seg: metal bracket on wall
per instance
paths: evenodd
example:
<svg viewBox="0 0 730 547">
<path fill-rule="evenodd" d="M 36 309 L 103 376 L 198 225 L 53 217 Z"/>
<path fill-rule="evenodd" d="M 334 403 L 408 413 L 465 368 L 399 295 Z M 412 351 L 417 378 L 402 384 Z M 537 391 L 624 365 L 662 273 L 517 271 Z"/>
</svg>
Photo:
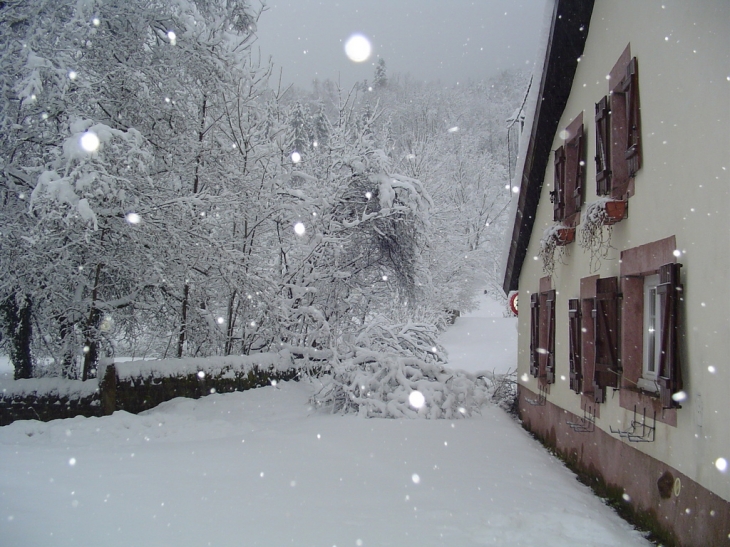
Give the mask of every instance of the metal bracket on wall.
<svg viewBox="0 0 730 547">
<path fill-rule="evenodd" d="M 624 431 L 619 429 L 615 430 L 609 426 L 610 432 L 618 435 L 623 438 L 627 438 L 631 442 L 654 442 L 655 438 L 656 422 L 656 411 L 653 411 L 652 424 L 648 425 L 646 413 L 646 407 L 643 408 L 643 413 L 640 417 L 641 421 L 637 421 L 637 414 L 636 405 L 634 405 L 634 413 L 633 418 L 628 429 Z"/>
<path fill-rule="evenodd" d="M 547 390 L 543 384 L 539 383 L 538 388 L 538 395 L 537 399 L 532 399 L 525 397 L 525 401 L 529 404 L 533 406 L 545 406 L 546 400 Z"/>
<path fill-rule="evenodd" d="M 579 421 L 575 422 L 566 421 L 567 425 L 569 425 L 573 431 L 580 433 L 591 432 L 595 431 L 596 408 L 592 405 L 586 405 L 583 409 L 583 416 Z"/>
</svg>

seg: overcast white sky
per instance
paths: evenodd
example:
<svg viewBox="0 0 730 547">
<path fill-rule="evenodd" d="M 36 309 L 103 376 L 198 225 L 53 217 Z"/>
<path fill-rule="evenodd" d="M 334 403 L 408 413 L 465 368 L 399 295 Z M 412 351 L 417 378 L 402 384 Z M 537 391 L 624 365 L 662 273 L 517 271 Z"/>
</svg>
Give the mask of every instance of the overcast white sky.
<svg viewBox="0 0 730 547">
<path fill-rule="evenodd" d="M 543 21 L 546 0 L 267 0 L 268 9 L 259 20 L 257 44 L 265 60 L 271 55 L 277 68 L 283 68 L 283 82 L 308 87 L 315 78 L 337 80 L 339 75 L 344 88 L 364 79 L 372 80 L 375 63 L 380 56 L 385 59 L 388 73 L 409 73 L 417 79 L 438 80 L 447 85 L 470 79 L 478 80 L 494 74 L 505 68 L 532 68 Z M 354 64 L 344 53 L 344 43 L 353 33 L 362 33 L 370 39 L 373 53 L 368 61 Z"/>
</svg>

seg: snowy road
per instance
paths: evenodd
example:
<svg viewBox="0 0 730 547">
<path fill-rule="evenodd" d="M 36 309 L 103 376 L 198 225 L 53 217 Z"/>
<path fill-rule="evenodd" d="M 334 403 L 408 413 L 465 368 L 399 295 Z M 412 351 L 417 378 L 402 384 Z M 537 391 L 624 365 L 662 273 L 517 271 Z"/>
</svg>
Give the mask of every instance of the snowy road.
<svg viewBox="0 0 730 547">
<path fill-rule="evenodd" d="M 454 421 L 364 419 L 317 413 L 307 405 L 314 386 L 304 383 L 287 383 L 248 392 L 210 396 L 200 400 L 176 399 L 139 416 L 117 411 L 112 417 L 17 423 L 0 429 L 0 546 L 13 547 L 100 545 L 107 546 L 319 546 L 323 547 L 378 546 L 420 547 L 445 546 L 637 547 L 650 545 L 498 408 L 486 408 L 481 416 Z M 509 336 L 516 336 L 513 319 L 503 319 L 496 308 L 483 305 L 480 312 L 459 319 L 444 341 L 460 369 L 479 370 L 489 355 L 490 369 L 509 365 Z"/>
</svg>

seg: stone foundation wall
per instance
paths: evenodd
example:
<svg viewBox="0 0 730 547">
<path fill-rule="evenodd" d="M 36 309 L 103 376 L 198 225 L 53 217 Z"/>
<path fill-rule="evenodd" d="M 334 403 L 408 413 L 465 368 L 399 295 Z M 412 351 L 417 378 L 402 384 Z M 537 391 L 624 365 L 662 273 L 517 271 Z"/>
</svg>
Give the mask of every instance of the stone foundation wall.
<svg viewBox="0 0 730 547">
<path fill-rule="evenodd" d="M 566 422 L 579 423 L 581 418 L 547 401 L 520 385 L 518 389 L 519 414 L 524 428 L 533 434 L 566 463 L 578 476 L 579 480 L 590 486 L 625 518 L 640 528 L 651 532 L 651 538 L 667 547 L 730 547 L 730 502 L 719 497 L 675 469 L 641 452 L 623 440 L 596 427 L 590 432 L 577 432 Z"/>
</svg>

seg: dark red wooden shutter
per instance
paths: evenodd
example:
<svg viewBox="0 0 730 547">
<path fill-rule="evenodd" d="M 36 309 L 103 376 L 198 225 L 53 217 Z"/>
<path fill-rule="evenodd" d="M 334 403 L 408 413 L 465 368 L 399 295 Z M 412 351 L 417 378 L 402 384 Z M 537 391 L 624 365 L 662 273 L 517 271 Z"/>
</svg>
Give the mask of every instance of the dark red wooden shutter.
<svg viewBox="0 0 730 547">
<path fill-rule="evenodd" d="M 620 368 L 619 353 L 619 313 L 618 290 L 618 277 L 600 279 L 596 280 L 596 296 L 593 314 L 595 322 L 594 329 L 595 362 L 594 373 L 594 391 L 597 402 L 603 402 L 605 398 L 605 387 L 618 387 L 618 383 Z"/>
<path fill-rule="evenodd" d="M 554 164 L 554 194 L 553 192 L 554 221 L 562 221 L 565 217 L 565 201 L 566 163 L 565 148 L 562 146 L 555 151 Z"/>
<path fill-rule="evenodd" d="M 638 62 L 635 56 L 626 67 L 626 75 L 622 82 L 621 89 L 625 95 L 626 105 L 627 131 L 627 141 L 625 155 L 628 169 L 629 177 L 634 177 L 637 171 L 640 169 L 642 161 L 641 152 L 641 135 L 640 112 L 638 77 Z"/>
<path fill-rule="evenodd" d="M 551 290 L 546 293 L 547 329 L 547 355 L 545 371 L 546 375 L 546 383 L 555 383 L 555 306 L 556 290 Z"/>
<path fill-rule="evenodd" d="M 596 140 L 596 169 L 597 195 L 609 195 L 611 188 L 610 151 L 610 116 L 608 104 L 608 99 L 605 95 L 595 106 Z"/>
<path fill-rule="evenodd" d="M 678 407 L 678 403 L 671 396 L 682 389 L 682 381 L 679 358 L 679 338 L 678 333 L 679 305 L 683 288 L 680 282 L 680 272 L 681 264 L 670 263 L 660 267 L 660 277 L 657 289 L 660 299 L 661 321 L 661 352 L 659 358 L 658 381 L 660 388 L 660 399 L 664 408 Z"/>
<path fill-rule="evenodd" d="M 539 311 L 540 306 L 538 293 L 532 293 L 530 299 L 531 317 L 530 344 L 530 373 L 532 376 L 537 378 L 539 375 L 539 329 L 540 322 Z"/>
<path fill-rule="evenodd" d="M 582 375 L 581 316 L 581 307 L 579 299 L 571 299 L 568 301 L 569 325 L 569 361 L 570 389 L 580 394 L 582 390 Z"/>
<path fill-rule="evenodd" d="M 573 164 L 567 166 L 571 171 L 571 176 L 574 180 L 573 191 L 573 195 L 568 197 L 573 200 L 573 211 L 579 211 L 583 202 L 583 190 L 585 179 L 585 171 L 584 132 L 582 124 L 578 130 L 577 134 L 566 144 L 576 150 L 570 154 L 571 158 L 576 158 Z"/>
</svg>

